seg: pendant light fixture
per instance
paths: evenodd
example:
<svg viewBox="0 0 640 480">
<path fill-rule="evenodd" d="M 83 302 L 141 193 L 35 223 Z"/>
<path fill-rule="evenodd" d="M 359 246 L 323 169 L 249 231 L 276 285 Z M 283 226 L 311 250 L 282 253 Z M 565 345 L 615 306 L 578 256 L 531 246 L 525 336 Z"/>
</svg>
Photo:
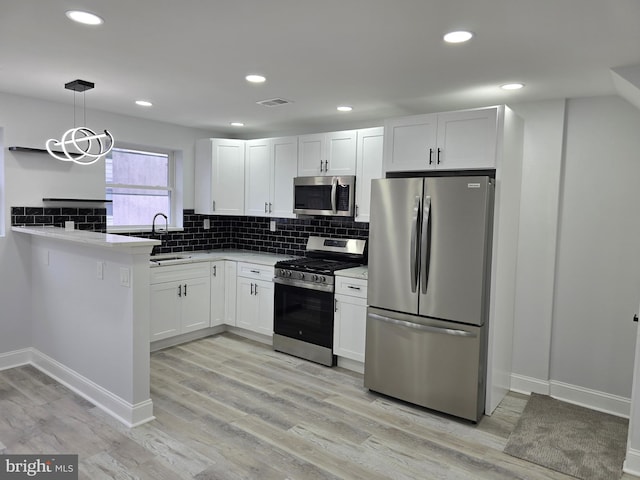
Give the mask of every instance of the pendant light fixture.
<svg viewBox="0 0 640 480">
<path fill-rule="evenodd" d="M 65 88 L 74 91 L 74 127 L 66 131 L 60 140 L 54 139 L 48 139 L 45 145 L 50 155 L 56 159 L 62 161 L 70 161 L 82 165 L 90 165 L 105 157 L 112 150 L 114 143 L 113 137 L 106 129 L 101 135 L 86 127 L 86 107 L 84 99 L 84 91 L 94 88 L 94 83 L 78 79 L 65 84 Z M 83 93 L 83 104 L 84 126 L 80 127 L 75 127 L 76 97 L 76 93 Z M 59 151 L 53 150 L 54 148 L 63 150 Z"/>
</svg>

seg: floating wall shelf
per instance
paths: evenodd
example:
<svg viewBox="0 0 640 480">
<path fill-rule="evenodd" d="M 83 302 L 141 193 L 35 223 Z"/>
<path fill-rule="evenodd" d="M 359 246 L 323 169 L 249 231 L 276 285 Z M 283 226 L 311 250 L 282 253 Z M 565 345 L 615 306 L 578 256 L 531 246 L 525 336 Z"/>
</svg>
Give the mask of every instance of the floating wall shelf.
<svg viewBox="0 0 640 480">
<path fill-rule="evenodd" d="M 45 149 L 27 147 L 13 146 L 9 146 L 8 149 L 9 151 L 25 153 L 39 153 L 48 154 L 48 151 Z M 59 151 L 55 151 L 55 153 L 64 154 L 63 152 Z M 74 154 L 70 154 L 73 156 L 78 156 L 80 155 Z"/>
<path fill-rule="evenodd" d="M 43 202 L 66 202 L 89 203 L 112 203 L 112 200 L 102 199 L 93 199 L 71 198 L 42 198 Z"/>
</svg>

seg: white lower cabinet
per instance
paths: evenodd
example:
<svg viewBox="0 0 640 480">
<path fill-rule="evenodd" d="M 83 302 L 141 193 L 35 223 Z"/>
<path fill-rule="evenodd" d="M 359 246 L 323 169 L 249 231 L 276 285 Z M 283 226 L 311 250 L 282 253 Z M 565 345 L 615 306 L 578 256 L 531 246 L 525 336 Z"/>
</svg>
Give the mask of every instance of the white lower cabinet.
<svg viewBox="0 0 640 480">
<path fill-rule="evenodd" d="M 236 317 L 237 287 L 236 281 L 237 275 L 237 262 L 227 260 L 224 261 L 225 275 L 224 281 L 225 287 L 225 296 L 224 300 L 225 308 L 225 317 L 224 324 L 228 325 L 235 326 L 237 322 Z"/>
<path fill-rule="evenodd" d="M 210 315 L 210 326 L 214 326 L 223 325 L 225 322 L 226 311 L 225 284 L 225 261 L 222 260 L 210 262 L 211 284 Z"/>
<path fill-rule="evenodd" d="M 335 355 L 364 363 L 366 327 L 366 309 L 367 281 L 363 279 L 336 276 L 334 324 L 334 341 L 333 350 Z"/>
<path fill-rule="evenodd" d="M 155 341 L 205 328 L 210 326 L 210 298 L 211 292 L 208 262 L 200 264 L 188 264 L 156 267 L 151 270 L 150 301 L 150 341 Z"/>
<path fill-rule="evenodd" d="M 236 326 L 251 331 L 272 337 L 273 331 L 274 285 L 272 281 L 274 268 L 268 266 L 239 262 L 237 266 L 236 296 L 237 294 Z"/>
</svg>

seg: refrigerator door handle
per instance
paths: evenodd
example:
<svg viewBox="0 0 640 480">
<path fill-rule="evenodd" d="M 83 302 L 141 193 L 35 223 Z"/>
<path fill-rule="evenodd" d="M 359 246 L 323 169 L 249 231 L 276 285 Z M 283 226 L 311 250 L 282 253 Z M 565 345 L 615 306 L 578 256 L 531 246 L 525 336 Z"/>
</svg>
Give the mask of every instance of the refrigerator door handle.
<svg viewBox="0 0 640 480">
<path fill-rule="evenodd" d="M 396 325 L 415 329 L 432 333 L 449 335 L 463 337 L 477 337 L 475 333 L 463 330 L 438 327 L 414 323 L 385 316 L 373 313 L 368 313 L 368 318 Z"/>
<path fill-rule="evenodd" d="M 420 233 L 419 228 L 419 217 L 421 209 L 421 197 L 416 195 L 415 200 L 411 231 L 410 265 L 411 283 L 411 289 L 412 293 L 416 292 L 418 287 L 419 269 L 419 260 L 418 249 L 419 245 L 418 241 L 418 237 Z"/>
<path fill-rule="evenodd" d="M 332 181 L 331 198 L 331 204 L 333 213 L 337 213 L 337 195 L 338 179 L 337 177 L 333 177 Z"/>
<path fill-rule="evenodd" d="M 431 200 L 431 196 L 425 196 L 424 200 L 421 239 L 421 256 L 425 259 L 423 268 L 422 269 L 421 287 L 423 295 L 427 293 L 428 282 L 429 278 L 430 256 L 430 249 L 429 226 L 430 218 Z"/>
</svg>

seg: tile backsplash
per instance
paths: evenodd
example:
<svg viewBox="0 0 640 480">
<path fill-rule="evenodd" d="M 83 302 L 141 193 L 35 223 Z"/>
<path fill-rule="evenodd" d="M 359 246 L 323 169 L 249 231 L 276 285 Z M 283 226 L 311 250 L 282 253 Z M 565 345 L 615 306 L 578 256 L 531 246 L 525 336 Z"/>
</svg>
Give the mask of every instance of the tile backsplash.
<svg viewBox="0 0 640 480">
<path fill-rule="evenodd" d="M 335 217 L 313 217 L 297 219 L 269 218 L 260 217 L 200 215 L 191 210 L 184 210 L 183 231 L 153 236 L 148 232 L 132 232 L 125 235 L 147 238 L 155 238 L 162 241 L 162 245 L 154 248 L 154 253 L 175 253 L 189 251 L 223 249 L 239 249 L 286 255 L 304 255 L 307 238 L 311 235 L 339 238 L 349 238 L 368 239 L 368 223 L 355 222 L 351 219 L 346 219 Z M 11 207 L 11 225 L 47 225 L 64 226 L 64 221 L 71 220 L 76 221 L 76 228 L 102 232 L 106 232 L 106 208 L 72 208 Z M 270 221 L 276 222 L 276 231 L 270 231 Z M 204 219 L 209 219 L 210 229 L 204 229 Z"/>
<path fill-rule="evenodd" d="M 64 227 L 64 221 L 74 221 L 77 229 L 101 232 L 106 232 L 106 208 L 47 207 L 11 207 L 11 226 L 23 225 L 34 226 L 51 225 L 60 227 Z"/>
</svg>

